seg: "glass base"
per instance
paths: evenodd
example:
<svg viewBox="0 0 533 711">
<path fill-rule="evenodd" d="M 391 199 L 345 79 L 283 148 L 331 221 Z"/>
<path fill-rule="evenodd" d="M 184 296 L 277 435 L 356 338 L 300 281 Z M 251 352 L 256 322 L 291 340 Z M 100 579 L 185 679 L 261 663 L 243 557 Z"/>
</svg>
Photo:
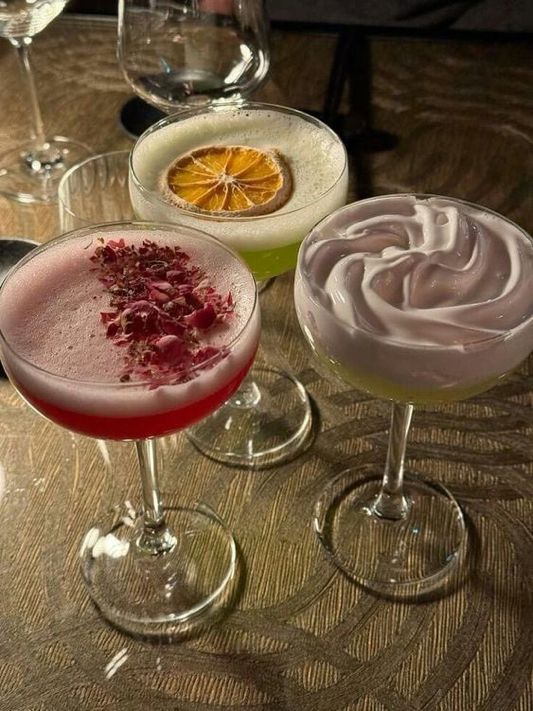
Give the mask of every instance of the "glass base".
<svg viewBox="0 0 533 711">
<path fill-rule="evenodd" d="M 196 508 L 165 508 L 165 520 L 169 530 L 163 540 L 165 552 L 154 553 L 155 548 L 143 536 L 142 517 L 129 507 L 110 527 L 95 526 L 86 535 L 80 551 L 82 575 L 90 596 L 105 618 L 119 628 L 134 635 L 146 637 L 171 638 L 189 634 L 211 622 L 225 609 L 234 593 L 237 574 L 237 550 L 232 534 L 214 512 L 204 506 Z"/>
<path fill-rule="evenodd" d="M 92 150 L 86 145 L 61 136 L 54 136 L 40 150 L 36 150 L 33 142 L 29 141 L 5 152 L 0 155 L 0 194 L 25 202 L 52 202 L 56 200 L 58 184 L 65 171 L 82 160 L 92 155 Z"/>
<path fill-rule="evenodd" d="M 466 544 L 466 529 L 462 511 L 453 496 L 442 486 L 407 476 L 404 483 L 404 494 L 408 505 L 406 515 L 400 520 L 391 520 L 380 517 L 373 508 L 381 488 L 382 476 L 373 476 L 376 468 L 364 467 L 344 471 L 330 483 L 316 504 L 314 516 L 314 526 L 321 542 L 333 562 L 355 581 L 367 589 L 388 596 L 416 597 L 437 590 L 451 573 L 464 551 Z"/>
<path fill-rule="evenodd" d="M 187 437 L 200 452 L 216 461 L 243 467 L 256 468 L 269 467 L 292 459 L 303 451 L 310 442 L 313 425 L 312 409 L 309 398 L 303 386 L 290 374 L 278 370 L 254 367 L 236 394 L 213 414 L 187 430 Z"/>
</svg>

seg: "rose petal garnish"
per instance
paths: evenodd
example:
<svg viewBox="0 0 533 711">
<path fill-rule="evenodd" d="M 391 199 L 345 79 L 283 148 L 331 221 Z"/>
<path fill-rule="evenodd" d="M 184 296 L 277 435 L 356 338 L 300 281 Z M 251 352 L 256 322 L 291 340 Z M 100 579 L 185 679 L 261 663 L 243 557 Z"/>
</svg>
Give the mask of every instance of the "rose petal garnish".
<svg viewBox="0 0 533 711">
<path fill-rule="evenodd" d="M 137 380 L 148 380 L 150 389 L 165 384 L 185 382 L 194 377 L 198 368 L 211 366 L 227 355 L 226 349 L 202 344 L 202 335 L 216 324 L 221 324 L 235 311 L 232 293 L 222 296 L 211 284 L 208 277 L 199 266 L 192 263 L 188 254 L 179 248 L 146 240 L 139 246 L 126 244 L 124 238 L 106 241 L 100 239 L 91 259 L 103 289 L 109 296 L 109 311 L 100 311 L 100 319 L 106 330 L 106 337 L 111 339 L 115 345 L 125 349 L 124 366 L 119 378 L 122 383 Z"/>
<path fill-rule="evenodd" d="M 190 314 L 184 317 L 184 321 L 189 325 L 200 330 L 207 330 L 214 324 L 217 315 L 212 303 L 206 303 L 203 307 L 197 309 Z"/>
</svg>

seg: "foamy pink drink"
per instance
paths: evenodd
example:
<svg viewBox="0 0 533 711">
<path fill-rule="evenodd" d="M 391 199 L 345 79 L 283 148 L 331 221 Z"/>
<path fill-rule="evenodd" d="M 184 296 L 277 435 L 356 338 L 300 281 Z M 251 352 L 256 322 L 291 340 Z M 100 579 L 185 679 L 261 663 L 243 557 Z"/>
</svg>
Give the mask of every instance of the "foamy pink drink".
<svg viewBox="0 0 533 711">
<path fill-rule="evenodd" d="M 533 349 L 533 301 L 531 285 L 533 270 L 533 242 L 519 226 L 492 211 L 461 201 L 434 196 L 390 195 L 350 204 L 322 221 L 310 234 L 301 248 L 295 291 L 296 309 L 306 336 L 321 359 L 357 387 L 396 401 L 415 402 L 461 399 L 486 390 L 519 365 Z"/>
<path fill-rule="evenodd" d="M 410 473 L 405 458 L 408 435 L 415 404 L 428 401 L 457 400 L 486 390 L 519 365 L 533 349 L 533 241 L 522 229 L 504 217 L 482 207 L 447 197 L 402 194 L 377 197 L 353 203 L 328 216 L 311 231 L 300 247 L 295 284 L 296 310 L 302 330 L 320 360 L 347 382 L 372 394 L 392 400 L 389 441 L 383 470 L 355 457 L 354 466 L 334 477 L 322 491 L 315 506 L 313 526 L 330 559 L 360 585 L 379 594 L 409 600 L 443 591 L 458 563 L 464 563 L 468 545 L 465 517 L 454 495 L 434 479 L 425 481 L 418 471 Z"/>
<path fill-rule="evenodd" d="M 91 436 L 112 439 L 142 439 L 176 431 L 206 416 L 232 395 L 251 366 L 259 339 L 259 316 L 255 308 L 256 290 L 248 269 L 214 239 L 198 242 L 191 234 L 158 230 L 106 232 L 105 227 L 95 231 L 85 230 L 81 235 L 57 241 L 33 253 L 7 280 L 0 295 L 0 325 L 3 363 L 10 378 L 27 401 L 48 418 L 70 429 Z M 177 245 L 188 258 L 187 268 L 203 270 L 205 286 L 226 299 L 230 295 L 231 309 L 208 328 L 193 328 L 195 358 L 203 362 L 192 362 L 182 369 L 176 349 L 182 347 L 173 333 L 173 326 L 151 339 L 158 351 L 158 362 L 138 367 L 128 356 L 128 334 L 122 334 L 124 342 L 109 337 L 113 315 L 119 324 L 125 317 L 110 305 L 110 291 L 102 284 L 102 273 L 94 256 L 96 248 L 120 241 L 139 250 L 146 239 L 161 247 Z M 152 289 L 150 299 L 141 303 L 141 319 L 145 316 L 143 309 L 163 314 L 170 297 L 164 270 L 151 280 L 163 290 Z M 171 357 L 171 369 L 161 354 Z M 210 310 L 198 308 L 199 318 Z M 171 298 L 180 298 L 175 288 Z"/>
</svg>

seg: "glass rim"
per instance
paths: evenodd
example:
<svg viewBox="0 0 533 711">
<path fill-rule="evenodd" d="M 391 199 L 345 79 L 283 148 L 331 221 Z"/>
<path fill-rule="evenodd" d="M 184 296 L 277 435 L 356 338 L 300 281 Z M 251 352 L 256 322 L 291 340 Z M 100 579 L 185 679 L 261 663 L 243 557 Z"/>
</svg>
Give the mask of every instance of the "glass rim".
<svg viewBox="0 0 533 711">
<path fill-rule="evenodd" d="M 316 232 L 335 216 L 357 205 L 397 198 L 412 198 L 416 201 L 426 201 L 432 199 L 439 199 L 469 207 L 490 215 L 502 220 L 516 229 L 533 246 L 533 237 L 523 228 L 511 219 L 492 209 L 468 200 L 434 193 L 414 192 L 391 193 L 377 195 L 348 203 L 320 220 L 305 237 L 300 245 L 296 269 L 296 273 L 304 282 L 308 282 L 314 286 L 320 294 L 325 294 L 325 291 L 308 272 L 303 269 L 301 263 L 305 252 L 308 246 L 315 243 L 312 239 Z M 533 320 L 533 313 L 522 322 L 513 327 L 499 333 L 450 345 L 428 344 L 423 343 L 410 345 L 408 341 L 388 336 L 377 336 L 364 329 L 357 329 L 385 344 L 404 347 L 408 345 L 414 350 L 455 350 L 478 346 L 487 343 L 505 340 L 515 332 L 521 329 Z M 357 328 L 331 312 L 330 317 L 336 321 L 352 328 Z M 324 308 L 319 301 L 319 307 Z"/>
<path fill-rule="evenodd" d="M 129 174 L 137 189 L 143 194 L 148 195 L 158 203 L 166 207 L 173 207 L 180 214 L 211 222 L 251 223 L 261 220 L 277 220 L 309 209 L 311 205 L 323 199 L 334 190 L 348 170 L 348 153 L 344 143 L 337 133 L 321 120 L 300 110 L 273 103 L 250 101 L 230 101 L 219 105 L 214 105 L 185 109 L 162 118 L 147 129 L 139 136 L 130 153 L 129 160 Z M 276 112 L 292 114 L 297 116 L 326 130 L 342 148 L 343 154 L 343 163 L 338 175 L 329 187 L 311 201 L 300 206 L 286 211 L 280 210 L 263 215 L 233 217 L 229 216 L 211 215 L 171 205 L 161 197 L 158 191 L 147 188 L 139 178 L 133 164 L 135 151 L 147 137 L 164 127 L 201 114 L 214 113 L 248 108 L 255 110 L 272 110 Z"/>
<path fill-rule="evenodd" d="M 125 156 L 130 154 L 132 149 L 120 149 L 112 151 L 96 154 L 88 157 L 70 167 L 62 176 L 58 184 L 57 192 L 58 206 L 72 217 L 78 220 L 85 222 L 89 227 L 92 223 L 74 212 L 66 203 L 63 194 L 67 183 L 72 175 L 83 168 L 88 164 L 103 158 L 123 155 Z M 126 171 L 126 181 L 128 178 L 128 174 Z M 129 167 L 129 158 L 126 166 Z"/>
<path fill-rule="evenodd" d="M 129 229 L 178 232 L 180 230 L 193 234 L 214 243 L 228 253 L 244 267 L 254 289 L 254 297 L 249 316 L 238 332 L 229 343 L 223 345 L 223 349 L 231 350 L 248 330 L 257 312 L 259 303 L 257 284 L 245 261 L 235 251 L 213 236 L 201 230 L 183 224 L 146 221 L 120 221 L 103 223 L 75 229 L 49 240 L 30 252 L 9 270 L 0 287 L 0 301 L 5 285 L 18 270 L 40 254 L 60 243 L 97 232 L 103 232 L 109 229 L 111 232 Z M 82 386 L 96 386 L 121 389 L 132 389 L 145 387 L 155 384 L 153 379 L 147 379 L 125 382 L 117 382 L 72 378 L 59 374 L 37 365 L 27 358 L 19 354 L 10 344 L 0 326 L 0 342 L 2 348 L 6 348 L 20 361 L 35 371 L 62 382 Z M 218 352 L 207 360 L 190 369 L 190 373 L 193 377 L 197 373 L 203 370 L 208 370 L 220 360 Z M 189 380 L 182 383 L 169 383 L 162 380 L 158 387 L 174 387 L 187 384 Z"/>
</svg>

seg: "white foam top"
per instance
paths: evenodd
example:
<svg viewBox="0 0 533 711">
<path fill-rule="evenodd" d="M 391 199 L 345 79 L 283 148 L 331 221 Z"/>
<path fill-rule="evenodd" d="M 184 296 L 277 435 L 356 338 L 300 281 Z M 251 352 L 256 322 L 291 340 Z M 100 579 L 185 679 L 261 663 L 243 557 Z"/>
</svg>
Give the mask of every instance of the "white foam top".
<svg viewBox="0 0 533 711">
<path fill-rule="evenodd" d="M 84 412 L 94 412 L 103 407 L 105 414 L 120 414 L 126 407 L 130 416 L 137 410 L 144 412 L 170 409 L 170 402 L 193 400 L 223 385 L 251 356 L 255 347 L 258 327 L 252 326 L 221 363 L 200 373 L 198 378 L 182 385 L 166 386 L 150 391 L 144 385 L 120 384 L 118 380 L 123 369 L 125 350 L 106 338 L 106 327 L 101 323 L 100 312 L 111 310 L 108 294 L 104 291 L 90 258 L 98 244 L 97 237 L 117 239 L 123 237 L 127 244 L 140 244 L 144 238 L 162 244 L 178 245 L 191 257 L 191 261 L 205 270 L 212 285 L 222 294 L 232 291 L 236 310 L 226 323 L 206 332 L 205 344 L 228 345 L 242 331 L 252 312 L 255 296 L 253 281 L 246 268 L 216 242 L 195 240 L 193 236 L 171 232 L 127 230 L 112 233 L 103 232 L 64 240 L 33 257 L 7 280 L 0 294 L 0 328 L 11 349 L 4 348 L 4 359 L 23 388 L 57 404 Z M 14 353 L 29 362 L 21 361 Z"/>
<path fill-rule="evenodd" d="M 468 205 L 458 205 L 444 198 L 435 197 L 426 199 L 385 197 L 347 207 L 317 228 L 302 255 L 302 265 L 310 276 L 310 289 L 319 289 L 328 294 L 331 313 L 351 327 L 361 328 L 380 337 L 397 339 L 407 344 L 448 345 L 467 343 L 503 333 L 533 318 L 530 279 L 533 272 L 533 246 L 520 229 L 501 217 Z"/>
<path fill-rule="evenodd" d="M 331 215 L 312 231 L 301 247 L 295 297 L 300 318 L 322 350 L 348 368 L 360 368 L 376 376 L 420 387 L 463 385 L 501 375 L 517 366 L 533 347 L 533 302 L 531 294 L 531 281 L 533 274 L 533 243 L 517 226 L 495 213 L 447 198 L 406 195 L 389 195 L 354 203 Z"/>
<path fill-rule="evenodd" d="M 202 227 L 239 250 L 252 250 L 276 247 L 300 241 L 311 227 L 324 216 L 344 203 L 346 198 L 347 184 L 346 152 L 339 138 L 327 128 L 310 122 L 300 116 L 270 109 L 249 109 L 245 108 L 206 113 L 175 121 L 147 135 L 135 145 L 132 159 L 134 171 L 141 185 L 152 194 L 141 193 L 130 176 L 130 189 L 135 211 L 142 219 L 172 221 Z M 289 163 L 293 178 L 293 192 L 289 200 L 278 210 L 271 214 L 248 219 L 220 218 L 191 214 L 165 202 L 157 189 L 159 176 L 177 157 L 194 149 L 214 144 L 219 145 L 244 145 L 264 149 L 278 149 Z"/>
</svg>

